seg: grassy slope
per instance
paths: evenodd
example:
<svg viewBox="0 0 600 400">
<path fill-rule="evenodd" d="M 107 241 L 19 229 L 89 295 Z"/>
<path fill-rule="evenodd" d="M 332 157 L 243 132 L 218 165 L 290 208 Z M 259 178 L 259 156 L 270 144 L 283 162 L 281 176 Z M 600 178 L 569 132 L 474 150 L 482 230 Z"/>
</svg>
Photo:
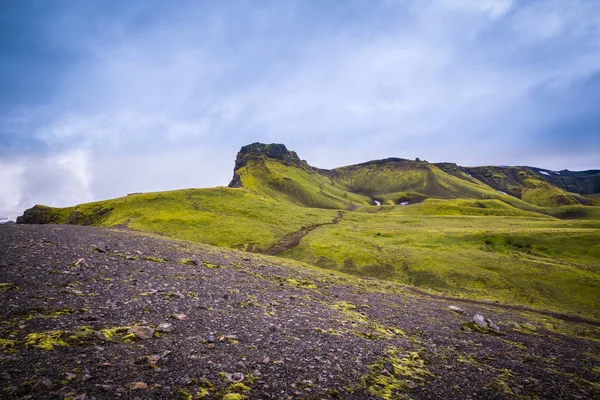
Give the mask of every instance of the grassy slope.
<svg viewBox="0 0 600 400">
<path fill-rule="evenodd" d="M 190 189 L 165 192 L 137 194 L 116 199 L 79 205 L 75 207 L 59 209 L 52 209 L 55 224 L 67 222 L 103 226 L 111 226 L 124 224 L 133 229 L 158 233 L 176 238 L 221 246 L 245 249 L 250 248 L 257 251 L 268 248 L 284 235 L 297 231 L 306 225 L 329 222 L 336 216 L 336 211 L 321 209 L 308 209 L 261 196 L 245 189 L 216 188 L 212 189 Z M 99 210 L 112 210 L 91 221 L 90 216 L 97 215 Z"/>
<path fill-rule="evenodd" d="M 290 166 L 268 159 L 254 160 L 248 162 L 248 166 L 242 168 L 237 171 L 241 178 L 244 187 L 256 193 L 262 194 L 279 201 L 312 207 L 339 209 L 351 209 L 359 205 L 369 205 L 370 201 L 369 197 L 354 193 L 342 185 L 337 185 L 329 178 L 312 170 L 308 170 Z"/>
<path fill-rule="evenodd" d="M 457 296 L 489 299 L 550 309 L 577 312 L 600 319 L 600 311 L 597 306 L 600 296 L 600 221 L 562 221 L 547 217 L 515 216 L 464 216 L 465 209 L 453 207 L 448 209 L 450 215 L 441 215 L 441 209 L 427 216 L 429 205 L 424 204 L 419 211 L 416 206 L 400 207 L 384 207 L 384 211 L 376 213 L 357 212 L 347 213 L 343 221 L 335 226 L 324 226 L 308 235 L 299 246 L 279 255 L 309 262 L 320 266 L 363 276 L 372 276 L 427 288 Z M 499 208 L 499 214 L 503 215 L 505 211 Z"/>
<path fill-rule="evenodd" d="M 506 167 L 487 166 L 483 167 L 467 168 L 470 174 L 482 182 L 496 189 L 510 194 L 519 198 L 528 203 L 542 207 L 554 207 L 572 205 L 576 205 L 586 201 L 582 196 L 568 192 L 547 182 L 540 176 L 533 171 L 522 167 Z"/>
<path fill-rule="evenodd" d="M 577 205 L 557 208 L 542 208 L 501 193 L 459 171 L 449 174 L 428 163 L 398 162 L 381 165 L 354 166 L 337 169 L 331 177 L 308 168 L 296 168 L 268 159 L 250 160 L 247 166 L 237 171 L 245 188 L 190 189 L 167 192 L 140 194 L 63 209 L 50 209 L 51 221 L 107 226 L 124 224 L 133 229 L 153 232 L 185 240 L 263 252 L 283 237 L 304 227 L 332 221 L 339 209 L 351 210 L 339 224 L 320 227 L 303 238 L 299 246 L 280 255 L 325 267 L 355 274 L 392 280 L 459 296 L 492 299 L 585 314 L 600 318 L 596 305 L 600 300 L 600 249 L 600 208 Z M 408 193 L 447 198 L 446 200 L 429 198 L 421 203 L 404 207 L 392 205 Z M 386 201 L 388 205 L 380 207 L 368 206 L 372 197 Z M 548 215 L 574 220 L 559 220 Z"/>
</svg>

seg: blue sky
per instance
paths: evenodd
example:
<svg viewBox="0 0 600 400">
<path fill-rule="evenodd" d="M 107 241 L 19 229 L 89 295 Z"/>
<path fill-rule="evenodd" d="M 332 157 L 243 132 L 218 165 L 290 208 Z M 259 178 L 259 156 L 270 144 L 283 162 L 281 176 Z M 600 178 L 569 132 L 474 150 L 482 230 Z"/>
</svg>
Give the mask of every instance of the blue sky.
<svg viewBox="0 0 600 400">
<path fill-rule="evenodd" d="M 600 2 L 593 0 L 348 0 L 144 1 L 0 0 L 0 215 L 14 216 L 35 204 L 62 206 L 120 196 L 133 192 L 228 185 L 236 153 L 241 146 L 255 141 L 284 143 L 315 167 L 328 168 L 385 157 L 398 157 L 457 162 L 462 165 L 531 165 L 552 169 L 600 169 Z"/>
</svg>

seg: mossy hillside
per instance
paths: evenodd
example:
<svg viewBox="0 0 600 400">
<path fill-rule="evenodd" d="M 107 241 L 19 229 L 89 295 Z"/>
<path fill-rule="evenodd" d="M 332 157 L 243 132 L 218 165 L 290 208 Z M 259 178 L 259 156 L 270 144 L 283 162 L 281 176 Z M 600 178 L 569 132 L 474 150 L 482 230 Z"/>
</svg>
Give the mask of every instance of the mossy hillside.
<svg viewBox="0 0 600 400">
<path fill-rule="evenodd" d="M 116 199 L 84 204 L 67 208 L 49 208 L 44 211 L 54 223 L 65 223 L 84 224 L 92 218 L 98 209 L 111 209 L 91 225 L 104 226 L 125 225 L 132 229 L 157 233 L 175 238 L 221 246 L 257 250 L 268 248 L 280 238 L 309 225 L 329 222 L 338 215 L 336 211 L 316 208 L 308 209 L 260 195 L 245 188 L 234 189 L 221 187 L 212 189 L 189 189 L 154 193 L 136 194 Z"/>
<path fill-rule="evenodd" d="M 358 205 L 367 205 L 371 203 L 371 198 L 354 193 L 343 185 L 337 185 L 328 177 L 310 168 L 299 168 L 295 166 L 289 166 L 277 161 L 263 158 L 256 160 L 248 161 L 246 166 L 236 171 L 239 176 L 244 187 L 256 193 L 268 196 L 279 201 L 311 207 L 341 209 L 351 209 Z"/>
<path fill-rule="evenodd" d="M 497 194 L 487 186 L 481 183 L 463 180 L 447 173 L 432 164 L 426 162 L 400 161 L 394 160 L 386 163 L 370 163 L 338 168 L 333 171 L 333 179 L 336 183 L 343 184 L 355 192 L 364 194 L 374 198 L 381 196 L 385 198 L 389 195 L 395 196 L 396 193 L 406 192 L 417 193 L 428 197 L 441 198 L 473 198 L 478 199 Z"/>
<path fill-rule="evenodd" d="M 569 205 L 584 204 L 589 202 L 582 196 L 571 193 L 549 183 L 538 174 L 528 168 L 520 167 L 506 167 L 486 166 L 484 167 L 466 168 L 469 174 L 486 184 L 497 190 L 503 191 L 524 201 L 542 207 L 557 207 Z"/>
<path fill-rule="evenodd" d="M 596 206 L 600 206 L 600 194 L 591 194 L 583 196 L 590 201 L 590 205 Z"/>
<path fill-rule="evenodd" d="M 454 296 L 492 300 L 575 313 L 579 312 L 599 319 L 597 304 L 600 299 L 600 272 L 598 262 L 600 258 L 600 223 L 596 221 L 562 221 L 547 217 L 505 217 L 483 216 L 474 217 L 456 216 L 423 216 L 400 213 L 410 207 L 396 208 L 392 211 L 377 213 L 349 213 L 338 225 L 321 227 L 310 234 L 296 247 L 279 255 L 361 276 L 369 276 L 427 288 Z"/>
</svg>

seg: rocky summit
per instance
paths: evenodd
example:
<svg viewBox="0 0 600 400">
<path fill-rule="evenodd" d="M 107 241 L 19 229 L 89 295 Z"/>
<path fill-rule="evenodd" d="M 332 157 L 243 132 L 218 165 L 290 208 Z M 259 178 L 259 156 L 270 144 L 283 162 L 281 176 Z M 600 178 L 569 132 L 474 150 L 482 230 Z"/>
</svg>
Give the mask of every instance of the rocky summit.
<svg viewBox="0 0 600 400">
<path fill-rule="evenodd" d="M 600 366 L 599 323 L 584 318 L 489 302 L 449 298 L 420 291 L 414 287 L 320 270 L 295 261 L 163 238 L 130 230 L 64 225 L 0 225 L 0 366 L 1 398 L 30 399 L 390 399 L 588 399 L 600 397 L 598 381 Z"/>
</svg>

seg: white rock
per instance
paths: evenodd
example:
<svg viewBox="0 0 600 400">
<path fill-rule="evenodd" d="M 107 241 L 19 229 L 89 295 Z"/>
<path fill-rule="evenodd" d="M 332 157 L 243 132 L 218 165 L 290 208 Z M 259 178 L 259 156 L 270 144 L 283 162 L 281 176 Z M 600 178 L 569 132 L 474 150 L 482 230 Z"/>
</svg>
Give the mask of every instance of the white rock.
<svg viewBox="0 0 600 400">
<path fill-rule="evenodd" d="M 488 328 L 488 324 L 483 316 L 479 314 L 475 314 L 473 317 L 473 321 L 476 323 L 478 327 L 482 329 L 486 329 Z"/>
<path fill-rule="evenodd" d="M 448 308 L 453 311 L 462 314 L 466 314 L 466 312 L 462 309 L 456 306 L 452 305 L 451 304 Z"/>
</svg>

